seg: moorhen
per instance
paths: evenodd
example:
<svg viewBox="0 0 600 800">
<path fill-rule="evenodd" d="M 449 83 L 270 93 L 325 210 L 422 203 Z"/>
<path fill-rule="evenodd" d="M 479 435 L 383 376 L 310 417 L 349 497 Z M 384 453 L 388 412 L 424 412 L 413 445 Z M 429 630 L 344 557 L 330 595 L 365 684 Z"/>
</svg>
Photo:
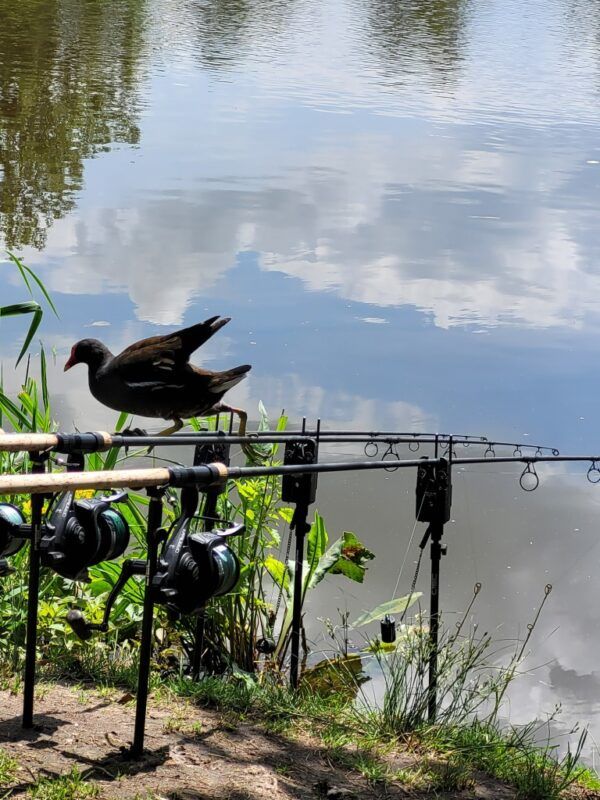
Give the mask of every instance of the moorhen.
<svg viewBox="0 0 600 800">
<path fill-rule="evenodd" d="M 183 425 L 182 418 L 225 412 L 234 412 L 240 417 L 240 436 L 245 434 L 247 415 L 245 411 L 220 402 L 225 393 L 244 378 L 252 365 L 243 365 L 221 372 L 205 370 L 188 363 L 191 355 L 231 319 L 215 316 L 203 322 L 170 334 L 143 339 L 131 345 L 115 357 L 103 343 L 95 339 L 83 339 L 75 344 L 64 367 L 65 372 L 78 363 L 88 364 L 89 386 L 92 394 L 99 402 L 117 411 L 172 420 L 174 424 L 158 434 L 165 435 L 178 431 Z"/>
</svg>

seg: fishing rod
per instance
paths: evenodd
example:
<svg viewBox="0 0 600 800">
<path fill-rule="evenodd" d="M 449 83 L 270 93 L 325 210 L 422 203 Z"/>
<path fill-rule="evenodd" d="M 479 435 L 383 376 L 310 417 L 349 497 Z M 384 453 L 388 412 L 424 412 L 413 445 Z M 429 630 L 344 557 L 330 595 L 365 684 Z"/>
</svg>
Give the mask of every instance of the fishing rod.
<svg viewBox="0 0 600 800">
<path fill-rule="evenodd" d="M 320 462 L 312 464 L 265 465 L 244 467 L 238 466 L 227 466 L 218 462 L 191 467 L 175 466 L 105 471 L 4 475 L 0 476 L 0 495 L 51 493 L 67 490 L 86 489 L 141 488 L 160 486 L 180 487 L 194 485 L 206 487 L 231 479 L 255 478 L 265 476 L 281 476 L 293 474 L 359 471 L 383 469 L 387 471 L 418 467 L 425 462 L 431 465 L 439 464 L 443 459 L 422 458 L 390 462 L 389 460 Z M 452 458 L 452 466 L 500 463 L 522 463 L 528 466 L 538 463 L 571 462 L 590 462 L 590 473 L 598 473 L 599 479 L 590 482 L 600 482 L 600 455 L 531 455 L 488 458 Z"/>
<path fill-rule="evenodd" d="M 124 470 L 8 475 L 0 475 L 0 495 L 52 493 L 68 490 L 95 489 L 199 486 L 209 487 L 230 479 L 254 478 L 265 476 L 281 476 L 308 473 L 340 472 L 383 469 L 390 470 L 390 461 L 379 461 L 324 462 L 312 464 L 289 464 L 285 465 L 247 467 L 227 466 L 219 462 L 191 467 L 175 466 Z M 393 462 L 394 469 L 419 467 L 422 459 Z M 428 463 L 439 463 L 440 459 L 428 459 Z"/>
<path fill-rule="evenodd" d="M 291 441 L 317 439 L 323 443 L 365 443 L 365 455 L 372 457 L 379 453 L 379 444 L 388 444 L 388 455 L 395 455 L 390 446 L 397 444 L 407 444 L 414 453 L 423 444 L 432 444 L 447 450 L 449 441 L 464 446 L 485 446 L 490 458 L 494 456 L 496 447 L 513 447 L 515 451 L 532 450 L 539 454 L 546 452 L 559 455 L 558 449 L 544 445 L 489 440 L 485 437 L 466 435 L 432 434 L 412 434 L 385 432 L 335 431 L 317 432 L 282 432 L 262 431 L 241 436 L 222 432 L 200 432 L 185 434 L 172 434 L 168 436 L 152 435 L 125 435 L 100 431 L 81 433 L 24 433 L 0 434 L 0 452 L 34 452 L 53 451 L 58 453 L 103 451 L 112 448 L 183 446 L 224 443 L 245 445 L 260 444 L 285 444 Z"/>
</svg>

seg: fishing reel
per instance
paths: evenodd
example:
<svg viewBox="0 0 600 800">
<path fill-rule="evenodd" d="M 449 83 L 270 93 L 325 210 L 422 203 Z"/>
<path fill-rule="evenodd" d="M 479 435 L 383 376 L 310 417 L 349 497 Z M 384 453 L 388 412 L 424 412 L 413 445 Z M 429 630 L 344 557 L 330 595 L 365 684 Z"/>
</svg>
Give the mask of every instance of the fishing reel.
<svg viewBox="0 0 600 800">
<path fill-rule="evenodd" d="M 211 598 L 225 594 L 232 590 L 238 582 L 240 571 L 240 563 L 236 554 L 227 544 L 227 539 L 245 532 L 244 524 L 237 524 L 225 530 L 216 529 L 204 532 L 191 532 L 194 524 L 194 514 L 199 496 L 195 490 L 183 490 L 182 495 L 182 514 L 176 522 L 163 548 L 152 583 L 152 589 L 155 602 L 164 605 L 173 616 L 200 613 Z"/>
<path fill-rule="evenodd" d="M 240 566 L 238 557 L 227 545 L 227 538 L 244 533 L 245 525 L 238 524 L 226 530 L 215 530 L 207 532 L 191 532 L 198 499 L 196 490 L 187 489 L 182 491 L 182 511 L 168 534 L 162 530 L 164 544 L 154 574 L 150 576 L 150 590 L 155 603 L 165 605 L 171 616 L 200 613 L 210 598 L 230 592 L 239 580 Z M 69 611 L 66 618 L 76 635 L 83 640 L 89 639 L 94 631 L 107 632 L 111 608 L 130 577 L 148 575 L 148 562 L 144 559 L 129 559 L 123 562 L 122 571 L 107 600 L 102 623 L 89 624 L 79 609 Z"/>
<path fill-rule="evenodd" d="M 123 515 L 110 504 L 124 500 L 127 493 L 119 493 L 107 497 L 75 500 L 74 492 L 65 492 L 59 496 L 44 524 L 40 544 L 40 553 L 42 565 L 50 568 L 65 578 L 81 581 L 89 581 L 88 568 L 104 561 L 116 559 L 124 553 L 129 543 L 130 536 L 129 527 Z"/>
<path fill-rule="evenodd" d="M 14 505 L 7 503 L 0 503 L 0 577 L 7 575 L 14 571 L 7 562 L 7 558 L 16 554 L 23 546 L 28 536 L 23 534 L 30 532 L 30 527 L 25 524 L 25 520 L 19 508 Z"/>
</svg>

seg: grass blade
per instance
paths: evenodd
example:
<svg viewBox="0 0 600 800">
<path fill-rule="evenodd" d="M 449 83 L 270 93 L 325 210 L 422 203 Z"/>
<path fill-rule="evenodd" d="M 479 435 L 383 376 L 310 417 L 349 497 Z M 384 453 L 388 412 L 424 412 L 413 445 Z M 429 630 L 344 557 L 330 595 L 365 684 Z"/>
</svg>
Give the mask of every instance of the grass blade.
<svg viewBox="0 0 600 800">
<path fill-rule="evenodd" d="M 25 302 L 0 307 L 0 317 L 7 317 L 27 314 L 30 313 L 35 313 L 42 310 L 37 302 L 33 301 L 27 301 Z"/>
<path fill-rule="evenodd" d="M 43 315 L 42 309 L 38 304 L 38 309 L 33 314 L 33 318 L 31 323 L 24 343 L 22 347 L 16 363 L 17 367 L 27 351 L 32 340 L 40 325 Z"/>
<path fill-rule="evenodd" d="M 31 295 L 32 292 L 31 287 L 27 276 L 29 275 L 33 280 L 41 291 L 49 306 L 58 319 L 59 315 L 55 306 L 44 284 L 34 271 L 23 263 L 15 254 L 10 251 L 7 251 L 10 260 L 17 266 L 26 285 Z"/>
</svg>

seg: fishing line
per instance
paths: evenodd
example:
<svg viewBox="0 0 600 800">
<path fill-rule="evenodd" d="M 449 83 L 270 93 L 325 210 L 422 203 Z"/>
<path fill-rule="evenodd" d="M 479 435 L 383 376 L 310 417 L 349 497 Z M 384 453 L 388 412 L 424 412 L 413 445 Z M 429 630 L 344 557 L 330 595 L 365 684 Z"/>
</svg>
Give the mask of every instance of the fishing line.
<svg viewBox="0 0 600 800">
<path fill-rule="evenodd" d="M 409 552 L 411 548 L 419 518 L 421 512 L 423 503 L 425 499 L 425 495 L 422 496 L 420 506 L 418 510 L 409 540 L 397 578 L 392 598 L 395 599 L 401 578 Z M 417 565 L 417 575 L 423 551 L 421 551 Z M 416 579 L 414 579 L 412 583 L 416 583 Z"/>
</svg>

